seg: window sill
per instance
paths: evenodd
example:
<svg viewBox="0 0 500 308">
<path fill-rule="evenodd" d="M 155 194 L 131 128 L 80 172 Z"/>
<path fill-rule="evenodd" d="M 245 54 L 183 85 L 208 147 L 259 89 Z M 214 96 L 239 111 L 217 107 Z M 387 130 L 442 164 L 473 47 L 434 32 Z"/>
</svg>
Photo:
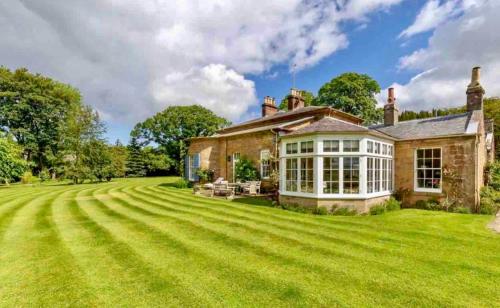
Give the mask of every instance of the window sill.
<svg viewBox="0 0 500 308">
<path fill-rule="evenodd" d="M 423 193 L 433 193 L 440 194 L 442 193 L 442 189 L 434 189 L 418 188 L 414 188 L 415 193 L 416 192 Z"/>
</svg>

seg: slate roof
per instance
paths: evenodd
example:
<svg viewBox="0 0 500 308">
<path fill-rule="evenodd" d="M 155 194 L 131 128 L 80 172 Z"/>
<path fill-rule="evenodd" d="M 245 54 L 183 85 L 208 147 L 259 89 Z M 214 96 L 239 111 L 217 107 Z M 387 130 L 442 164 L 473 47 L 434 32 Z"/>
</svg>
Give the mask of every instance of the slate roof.
<svg viewBox="0 0 500 308">
<path fill-rule="evenodd" d="M 287 134 L 287 136 L 292 135 L 298 135 L 311 133 L 332 132 L 369 132 L 368 128 L 358 125 L 350 123 L 330 117 L 325 117 L 317 121 L 312 124 L 305 127 L 299 129 Z"/>
<path fill-rule="evenodd" d="M 474 111 L 461 114 L 414 120 L 400 122 L 392 126 L 376 125 L 369 128 L 398 139 L 418 139 L 449 136 L 456 135 L 464 135 L 477 133 L 479 121 L 481 120 L 481 116 L 480 111 Z"/>
<path fill-rule="evenodd" d="M 354 119 L 358 119 L 361 123 L 362 119 L 344 112 L 325 106 L 309 106 L 290 111 L 279 111 L 272 115 L 251 120 L 230 126 L 223 129 L 218 132 L 219 134 L 223 134 L 228 132 L 232 132 L 241 129 L 245 129 L 246 126 L 261 125 L 267 125 L 264 123 L 270 122 L 275 123 L 288 121 L 292 118 L 294 119 L 303 116 L 308 116 L 314 113 L 321 113 L 321 111 L 327 112 L 328 111 L 346 115 L 347 116 Z"/>
</svg>

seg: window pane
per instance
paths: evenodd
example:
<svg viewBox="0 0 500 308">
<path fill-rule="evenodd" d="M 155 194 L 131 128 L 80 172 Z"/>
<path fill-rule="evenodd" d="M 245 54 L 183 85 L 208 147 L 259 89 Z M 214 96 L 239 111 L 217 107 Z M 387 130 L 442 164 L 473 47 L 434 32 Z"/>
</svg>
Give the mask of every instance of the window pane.
<svg viewBox="0 0 500 308">
<path fill-rule="evenodd" d="M 373 153 L 373 143 L 372 141 L 368 141 L 367 144 L 367 152 L 369 153 Z"/>
<path fill-rule="evenodd" d="M 339 150 L 339 141 L 337 140 L 324 140 L 323 143 L 323 151 L 326 152 L 338 152 Z"/>
<path fill-rule="evenodd" d="M 339 193 L 339 157 L 323 157 L 323 192 L 329 194 L 334 194 Z"/>
<path fill-rule="evenodd" d="M 417 150 L 417 158 L 419 159 L 423 158 L 424 151 L 422 150 Z"/>
<path fill-rule="evenodd" d="M 343 169 L 344 174 L 343 178 L 344 182 L 344 194 L 352 194 L 359 193 L 359 157 L 343 157 L 344 165 L 344 171 Z"/>
</svg>

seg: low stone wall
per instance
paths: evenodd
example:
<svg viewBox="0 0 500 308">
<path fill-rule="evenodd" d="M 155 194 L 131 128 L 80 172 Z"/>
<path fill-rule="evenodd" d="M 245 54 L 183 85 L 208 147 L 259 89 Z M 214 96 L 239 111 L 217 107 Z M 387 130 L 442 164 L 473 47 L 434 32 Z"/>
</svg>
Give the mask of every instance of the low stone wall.
<svg viewBox="0 0 500 308">
<path fill-rule="evenodd" d="M 330 211 L 333 207 L 340 208 L 347 208 L 351 210 L 355 210 L 359 213 L 367 213 L 371 207 L 381 203 L 390 198 L 390 195 L 383 196 L 366 199 L 353 199 L 349 200 L 343 199 L 323 199 L 303 197 L 280 195 L 279 199 L 282 204 L 292 205 L 305 207 L 309 208 L 324 207 Z"/>
</svg>

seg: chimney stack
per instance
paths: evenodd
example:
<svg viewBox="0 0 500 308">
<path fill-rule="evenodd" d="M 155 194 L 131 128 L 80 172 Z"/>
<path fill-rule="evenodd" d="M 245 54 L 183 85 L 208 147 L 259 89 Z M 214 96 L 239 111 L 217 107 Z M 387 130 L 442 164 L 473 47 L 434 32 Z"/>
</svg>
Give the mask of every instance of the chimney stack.
<svg viewBox="0 0 500 308">
<path fill-rule="evenodd" d="M 278 110 L 278 109 L 275 103 L 275 99 L 271 97 L 267 96 L 266 96 L 262 105 L 262 117 L 266 117 L 275 114 Z"/>
<path fill-rule="evenodd" d="M 388 98 L 387 103 L 384 107 L 384 125 L 389 126 L 391 126 L 397 124 L 398 122 L 399 111 L 397 107 L 395 102 L 396 100 L 394 93 L 394 87 L 393 89 L 392 87 L 388 89 Z"/>
<path fill-rule="evenodd" d="M 485 92 L 479 81 L 480 81 L 480 67 L 474 67 L 472 70 L 471 81 L 467 88 L 466 94 L 467 96 L 467 111 L 479 110 L 483 110 L 483 96 Z"/>
<path fill-rule="evenodd" d="M 303 98 L 300 90 L 292 88 L 290 94 L 287 98 L 288 100 L 288 111 L 292 111 L 297 109 L 302 108 L 305 106 L 305 102 Z"/>
</svg>

